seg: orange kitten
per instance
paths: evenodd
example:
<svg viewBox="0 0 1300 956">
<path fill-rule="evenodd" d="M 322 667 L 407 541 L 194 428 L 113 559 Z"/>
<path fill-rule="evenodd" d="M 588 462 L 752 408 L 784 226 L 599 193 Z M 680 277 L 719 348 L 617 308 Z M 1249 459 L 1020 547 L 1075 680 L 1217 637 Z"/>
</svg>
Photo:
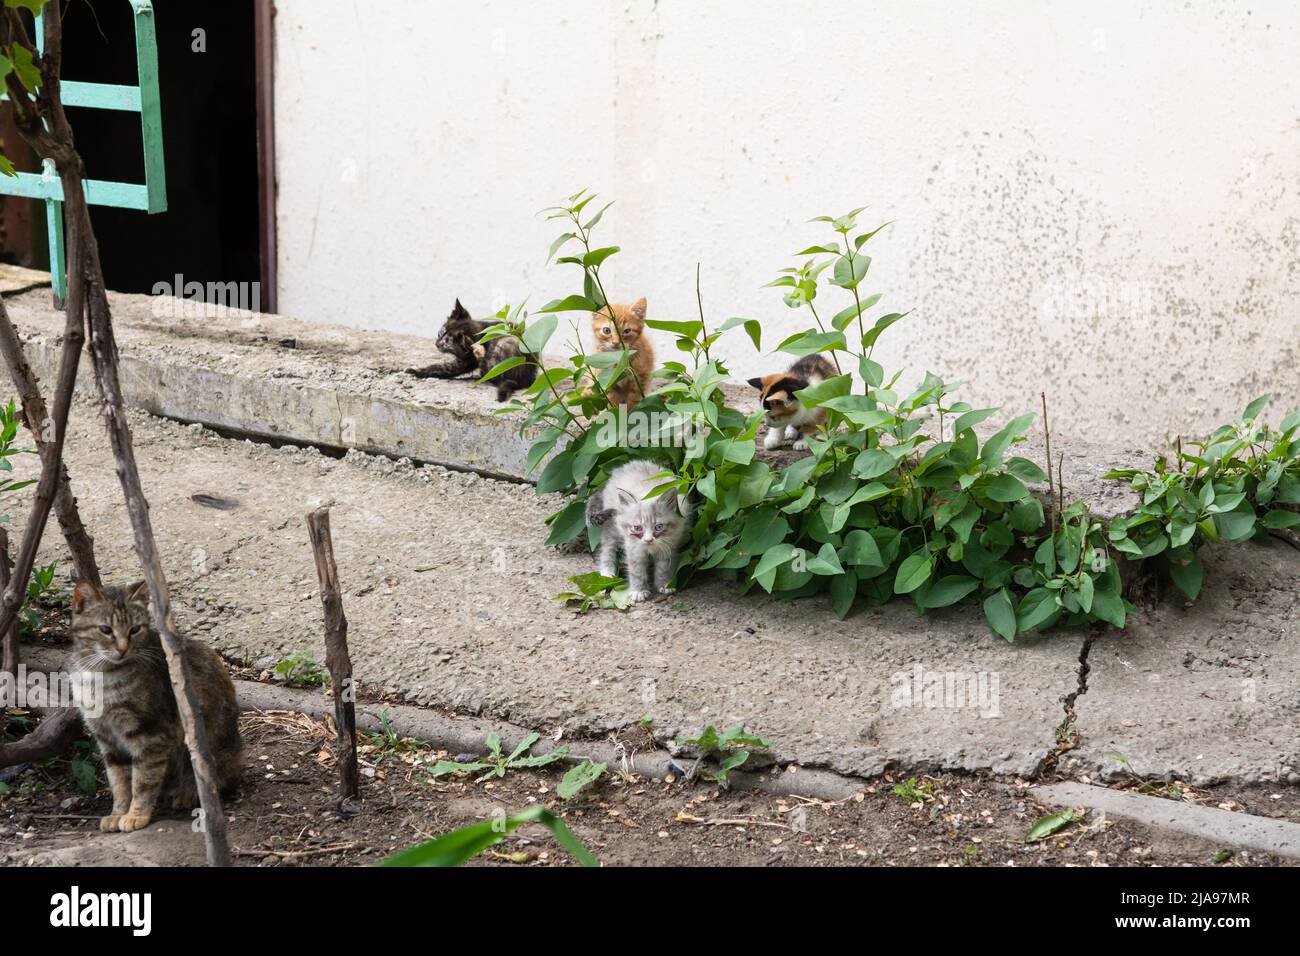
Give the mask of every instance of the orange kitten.
<svg viewBox="0 0 1300 956">
<path fill-rule="evenodd" d="M 610 305 L 619 326 L 616 331 L 608 310 L 592 313 L 592 325 L 597 350 L 607 352 L 626 347 L 630 352 L 630 370 L 606 391 L 612 405 L 635 406 L 651 389 L 651 377 L 655 364 L 653 347 L 645 329 L 646 301 L 644 297 L 630 305 Z"/>
</svg>

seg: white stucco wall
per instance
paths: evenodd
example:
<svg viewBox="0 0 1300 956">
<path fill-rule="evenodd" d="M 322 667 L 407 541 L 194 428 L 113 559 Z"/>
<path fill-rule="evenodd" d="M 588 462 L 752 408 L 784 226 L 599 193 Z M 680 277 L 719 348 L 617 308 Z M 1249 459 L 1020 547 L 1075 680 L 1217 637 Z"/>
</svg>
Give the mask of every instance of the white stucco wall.
<svg viewBox="0 0 1300 956">
<path fill-rule="evenodd" d="M 1057 432 L 1147 442 L 1216 425 L 1264 390 L 1290 408 L 1300 403 L 1300 4 L 1286 2 L 864 3 L 653 0 L 540 2 L 391 0 L 380 13 L 347 0 L 277 0 L 276 37 L 280 311 L 360 327 L 434 333 L 457 295 L 477 314 L 529 296 L 534 305 L 574 290 L 575 268 L 542 265 L 555 228 L 534 212 L 585 185 L 616 201 L 599 236 L 624 248 L 607 270 L 615 301 L 646 295 L 654 318 L 693 317 L 695 262 L 703 262 L 705 304 L 712 322 L 735 314 L 761 318 L 771 345 L 799 325 L 775 289 L 760 289 L 803 246 L 827 236 L 805 220 L 869 203 L 864 219 L 898 221 L 874 242 L 869 290 L 887 294 L 881 308 L 916 311 L 887 335 L 877 356 L 917 378 L 927 369 L 969 383 L 960 394 L 972 402 L 1032 411 L 1046 388 Z M 738 377 L 775 370 L 738 332 L 727 355 Z"/>
</svg>

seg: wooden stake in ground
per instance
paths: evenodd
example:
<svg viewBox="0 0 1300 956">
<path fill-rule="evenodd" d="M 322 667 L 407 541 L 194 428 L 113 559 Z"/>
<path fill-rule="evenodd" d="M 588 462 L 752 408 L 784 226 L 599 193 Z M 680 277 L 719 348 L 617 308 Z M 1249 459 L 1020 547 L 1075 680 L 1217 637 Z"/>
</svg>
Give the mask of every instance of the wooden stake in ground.
<svg viewBox="0 0 1300 956">
<path fill-rule="evenodd" d="M 348 623 L 343 610 L 336 566 L 332 545 L 329 508 L 325 505 L 308 514 L 306 519 L 317 571 L 325 617 L 326 666 L 329 672 L 334 703 L 340 778 L 340 796 L 343 801 L 359 797 L 359 776 L 357 750 L 354 685 L 347 636 Z"/>
<path fill-rule="evenodd" d="M 54 160 L 63 187 L 69 270 L 67 307 L 68 327 L 78 335 L 75 343 L 65 340 L 55 404 L 53 452 L 45 458 L 33 512 L 42 504 L 42 490 L 52 500 L 54 489 L 53 466 L 60 462 L 72 382 L 63 391 L 70 350 L 72 379 L 80 352 L 84 310 L 88 309 L 91 347 L 96 381 L 118 473 L 134 533 L 135 546 L 149 590 L 151 619 L 161 639 L 200 799 L 207 864 L 214 866 L 229 865 L 225 814 L 215 782 L 206 733 L 183 644 L 171 613 L 166 579 L 157 552 L 146 499 L 141 486 L 119 380 L 118 355 L 100 260 L 82 183 L 84 164 L 73 146 L 72 132 L 60 99 L 61 13 L 59 0 L 48 0 L 44 9 L 44 54 L 38 53 L 17 10 L 4 7 L 0 40 L 23 47 L 42 71 L 41 84 L 34 100 L 12 70 L 6 79 L 16 126 L 40 157 Z M 10 582 L 0 614 L 0 634 L 17 608 L 9 600 L 18 582 Z M 22 569 L 22 560 L 34 557 L 35 546 L 28 555 L 26 535 L 15 573 L 24 582 L 31 568 Z M 46 499 L 40 527 L 34 530 L 37 543 L 50 506 Z"/>
<path fill-rule="evenodd" d="M 47 437 L 54 424 L 49 414 L 36 377 L 26 359 L 22 344 L 3 304 L 0 299 L 0 353 L 8 367 L 20 400 L 23 420 L 43 459 L 48 447 Z M 75 576 L 78 581 L 89 581 L 98 588 L 101 584 L 93 547 L 93 539 L 83 525 L 71 487 L 66 465 L 60 460 L 53 508 L 72 557 Z"/>
</svg>

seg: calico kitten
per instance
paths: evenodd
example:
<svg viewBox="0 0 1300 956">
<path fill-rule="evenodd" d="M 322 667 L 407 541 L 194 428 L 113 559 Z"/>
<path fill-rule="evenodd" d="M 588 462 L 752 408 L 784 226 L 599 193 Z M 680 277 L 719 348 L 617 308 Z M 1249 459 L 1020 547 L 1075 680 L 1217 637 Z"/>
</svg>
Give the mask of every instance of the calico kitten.
<svg viewBox="0 0 1300 956">
<path fill-rule="evenodd" d="M 691 504 L 680 500 L 675 489 L 646 500 L 646 494 L 666 480 L 651 477 L 665 470 L 661 464 L 645 459 L 638 459 L 623 464 L 613 471 L 606 483 L 590 497 L 587 508 L 588 522 L 602 528 L 597 567 L 603 576 L 616 576 L 619 552 L 624 556 L 632 601 L 643 601 L 652 596 L 647 574 L 650 562 L 654 563 L 653 588 L 659 594 L 674 593 L 669 583 L 674 575 L 681 545 L 690 531 Z"/>
<path fill-rule="evenodd" d="M 421 378 L 454 378 L 473 370 L 481 377 L 498 364 L 512 357 L 523 354 L 519 341 L 512 336 L 505 336 L 484 342 L 479 341 L 484 331 L 498 322 L 474 320 L 457 298 L 453 309 L 439 333 L 436 343 L 439 350 L 450 356 L 449 360 L 434 363 L 424 367 L 407 369 L 408 373 Z M 537 376 L 537 365 L 527 361 L 508 370 L 491 381 L 497 390 L 497 401 L 504 401 L 515 391 L 530 386 Z"/>
<path fill-rule="evenodd" d="M 647 300 L 643 297 L 631 305 L 610 304 L 618 329 L 608 311 L 592 312 L 592 327 L 598 351 L 611 352 L 625 347 L 631 352 L 629 369 L 607 392 L 611 405 L 633 407 L 651 391 L 651 378 L 655 363 L 653 346 L 645 330 Z"/>
<path fill-rule="evenodd" d="M 148 826 L 163 799 L 170 798 L 171 809 L 189 809 L 199 804 L 192 769 L 160 639 L 149 618 L 147 584 L 143 581 L 130 586 L 99 589 L 88 582 L 78 583 L 73 593 L 73 648 L 68 664 L 84 723 L 99 745 L 113 797 L 112 813 L 100 819 L 100 830 L 128 832 Z M 193 685 L 198 694 L 218 788 L 225 796 L 233 792 L 239 784 L 241 753 L 237 703 L 231 679 L 218 655 L 204 643 L 187 639 L 186 650 Z M 84 692 L 88 682 L 102 676 L 102 694 L 95 707 Z"/>
<path fill-rule="evenodd" d="M 799 358 L 787 371 L 749 380 L 750 385 L 760 390 L 762 404 L 767 413 L 768 430 L 764 440 L 764 447 L 770 451 L 780 447 L 784 441 L 794 440 L 793 449 L 800 451 L 808 449 L 805 435 L 813 434 L 825 420 L 825 412 L 820 409 L 810 410 L 803 407 L 793 393 L 836 375 L 831 362 L 819 353 Z"/>
</svg>

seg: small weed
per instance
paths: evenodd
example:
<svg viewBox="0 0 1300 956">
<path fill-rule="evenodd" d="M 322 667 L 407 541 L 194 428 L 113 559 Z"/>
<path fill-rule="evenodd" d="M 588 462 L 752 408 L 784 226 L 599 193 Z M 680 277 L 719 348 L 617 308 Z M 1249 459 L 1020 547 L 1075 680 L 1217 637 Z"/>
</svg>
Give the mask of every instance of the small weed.
<svg viewBox="0 0 1300 956">
<path fill-rule="evenodd" d="M 540 738 L 540 734 L 530 733 L 508 757 L 502 754 L 500 736 L 492 731 L 485 740 L 489 752 L 482 760 L 465 762 L 439 760 L 429 772 L 434 779 L 454 773 L 468 773 L 487 771 L 475 781 L 481 782 L 491 778 L 503 778 L 508 770 L 540 768 L 568 757 L 567 747 L 560 747 L 541 755 L 525 755 Z"/>
<path fill-rule="evenodd" d="M 746 763 L 752 749 L 770 750 L 770 743 L 762 737 L 747 731 L 742 725 L 737 725 L 719 734 L 711 724 L 698 737 L 675 740 L 676 745 L 697 747 L 700 755 L 686 777 L 689 781 L 697 774 L 725 788 L 729 787 L 729 773 Z M 705 767 L 702 761 L 711 756 L 716 756 L 719 762 L 716 769 Z"/>
<path fill-rule="evenodd" d="M 895 785 L 893 789 L 894 794 L 905 799 L 910 804 L 917 804 L 933 798 L 933 784 L 928 780 L 919 780 L 915 777 L 911 777 L 906 782 Z"/>
<path fill-rule="evenodd" d="M 604 763 L 594 763 L 589 759 L 585 759 L 569 770 L 556 788 L 556 792 L 559 797 L 566 800 L 570 799 L 582 790 L 594 783 L 604 774 L 608 765 Z"/>
<path fill-rule="evenodd" d="M 1042 816 L 1035 822 L 1028 832 L 1025 839 L 1027 843 L 1040 841 L 1056 833 L 1077 819 L 1074 812 L 1071 808 L 1057 813 Z"/>
<path fill-rule="evenodd" d="M 625 610 L 632 605 L 629 590 L 622 578 L 605 576 L 595 571 L 567 578 L 578 590 L 566 592 L 555 595 L 555 600 L 562 600 L 579 614 L 584 614 L 595 608 Z"/>
<path fill-rule="evenodd" d="M 418 738 L 404 738 L 398 735 L 392 726 L 389 712 L 385 709 L 372 714 L 380 721 L 380 731 L 361 731 L 361 737 L 371 749 L 374 763 L 378 764 L 386 760 L 399 760 L 403 755 L 426 749 L 432 746 L 430 741 Z"/>
<path fill-rule="evenodd" d="M 287 687 L 308 688 L 320 688 L 327 685 L 330 676 L 323 665 L 306 654 L 298 652 L 276 664 L 273 672 Z"/>
<path fill-rule="evenodd" d="M 1228 862 L 1232 859 L 1233 854 L 1231 850 L 1225 848 L 1218 851 L 1211 860 L 1214 865 L 1221 865 Z"/>
</svg>

